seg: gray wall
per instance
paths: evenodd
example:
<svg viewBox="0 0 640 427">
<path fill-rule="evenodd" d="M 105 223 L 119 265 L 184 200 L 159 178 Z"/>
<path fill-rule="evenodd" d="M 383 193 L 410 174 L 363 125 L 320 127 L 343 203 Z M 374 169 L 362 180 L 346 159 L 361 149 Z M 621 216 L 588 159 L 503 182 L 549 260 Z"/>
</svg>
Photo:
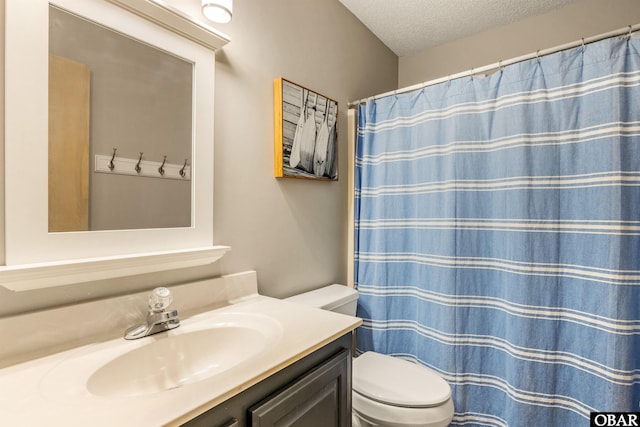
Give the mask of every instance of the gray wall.
<svg viewBox="0 0 640 427">
<path fill-rule="evenodd" d="M 235 0 L 234 5 L 234 20 L 223 29 L 233 40 L 217 58 L 215 114 L 215 174 L 214 233 L 217 242 L 231 245 L 233 249 L 219 263 L 224 272 L 257 269 L 261 294 L 280 297 L 331 282 L 346 282 L 347 184 L 347 102 L 381 90 L 395 88 L 397 76 L 397 57 L 369 33 L 367 29 L 336 0 L 285 0 L 271 1 Z M 338 104 L 339 182 L 322 182 L 289 178 L 274 179 L 273 79 L 282 77 L 336 100 Z"/>
<path fill-rule="evenodd" d="M 347 188 L 346 183 L 347 101 L 394 89 L 397 82 L 398 59 L 336 0 L 235 0 L 233 22 L 218 27 L 232 38 L 232 42 L 216 54 L 214 231 L 216 244 L 229 245 L 234 249 L 214 265 L 50 289 L 15 293 L 0 287 L 0 316 L 134 292 L 149 288 L 256 268 L 262 294 L 283 296 L 328 283 L 346 281 Z M 340 180 L 336 183 L 273 178 L 273 79 L 283 77 L 330 97 L 339 103 L 338 131 Z M 4 80 L 0 65 L 0 82 Z M 0 39 L 0 50 L 5 43 Z"/>
<path fill-rule="evenodd" d="M 399 87 L 404 87 L 491 64 L 572 42 L 635 24 L 640 23 L 640 0 L 579 0 L 571 4 L 542 15 L 526 19 L 448 43 L 411 55 L 404 56 L 399 59 Z"/>
</svg>

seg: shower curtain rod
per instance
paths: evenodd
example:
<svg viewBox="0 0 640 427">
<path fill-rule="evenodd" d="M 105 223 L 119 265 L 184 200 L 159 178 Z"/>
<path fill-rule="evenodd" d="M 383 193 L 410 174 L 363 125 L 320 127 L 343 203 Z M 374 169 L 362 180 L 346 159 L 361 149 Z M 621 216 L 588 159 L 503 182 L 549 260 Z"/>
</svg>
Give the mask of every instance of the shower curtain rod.
<svg viewBox="0 0 640 427">
<path fill-rule="evenodd" d="M 499 69 L 505 66 L 554 53 L 612 37 L 627 34 L 630 36 L 633 32 L 640 30 L 640 24 L 636 24 L 605 33 L 546 49 L 507 60 L 502 60 L 496 63 L 477 68 L 473 68 L 469 70 L 417 84 L 354 101 L 347 103 L 349 109 L 355 108 L 360 104 L 364 103 L 369 100 L 374 100 L 398 94 L 419 90 L 426 87 L 447 81 L 478 74 L 492 70 Z"/>
</svg>

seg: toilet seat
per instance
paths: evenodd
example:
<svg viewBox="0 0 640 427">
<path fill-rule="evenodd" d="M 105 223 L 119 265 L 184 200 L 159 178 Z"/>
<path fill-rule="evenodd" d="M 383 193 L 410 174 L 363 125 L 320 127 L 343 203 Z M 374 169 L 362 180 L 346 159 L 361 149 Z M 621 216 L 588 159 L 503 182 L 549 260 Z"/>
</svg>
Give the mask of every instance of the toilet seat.
<svg viewBox="0 0 640 427">
<path fill-rule="evenodd" d="M 448 401 L 451 397 L 451 390 L 449 385 L 434 371 L 426 367 L 399 358 L 372 352 L 367 352 L 353 360 L 353 390 L 357 393 L 372 400 L 388 405 L 409 408 L 429 408 L 441 405 Z"/>
<path fill-rule="evenodd" d="M 354 391 L 352 394 L 352 402 L 354 415 L 359 418 L 374 426 L 395 427 L 440 427 L 449 426 L 454 414 L 454 406 L 451 398 L 439 406 L 424 408 L 417 408 L 401 407 L 384 404 L 365 397 Z"/>
</svg>

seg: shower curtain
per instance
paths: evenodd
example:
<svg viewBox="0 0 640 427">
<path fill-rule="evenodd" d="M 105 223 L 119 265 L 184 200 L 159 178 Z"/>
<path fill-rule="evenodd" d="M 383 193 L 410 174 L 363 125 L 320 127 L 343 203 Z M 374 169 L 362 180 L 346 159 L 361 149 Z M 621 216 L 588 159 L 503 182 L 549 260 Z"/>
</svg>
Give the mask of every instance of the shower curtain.
<svg viewBox="0 0 640 427">
<path fill-rule="evenodd" d="M 358 314 L 365 322 L 358 332 L 358 353 L 371 350 L 412 360 L 436 371 L 451 385 L 455 408 L 452 425 L 479 426 L 588 426 L 591 411 L 640 411 L 640 39 L 635 34 L 605 40 L 508 66 L 487 76 L 456 79 L 409 93 L 370 100 L 359 106 L 355 187 L 355 282 L 360 294 Z"/>
</svg>

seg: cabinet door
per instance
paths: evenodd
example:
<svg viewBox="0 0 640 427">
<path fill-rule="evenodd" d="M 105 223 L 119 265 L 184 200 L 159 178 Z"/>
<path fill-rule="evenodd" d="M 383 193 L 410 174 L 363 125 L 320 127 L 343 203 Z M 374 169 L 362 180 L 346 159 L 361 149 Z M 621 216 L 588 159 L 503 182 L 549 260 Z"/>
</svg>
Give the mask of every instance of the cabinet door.
<svg viewBox="0 0 640 427">
<path fill-rule="evenodd" d="M 350 427 L 351 416 L 348 412 L 350 405 L 349 351 L 344 350 L 300 378 L 276 394 L 266 399 L 249 409 L 251 427 Z"/>
</svg>

